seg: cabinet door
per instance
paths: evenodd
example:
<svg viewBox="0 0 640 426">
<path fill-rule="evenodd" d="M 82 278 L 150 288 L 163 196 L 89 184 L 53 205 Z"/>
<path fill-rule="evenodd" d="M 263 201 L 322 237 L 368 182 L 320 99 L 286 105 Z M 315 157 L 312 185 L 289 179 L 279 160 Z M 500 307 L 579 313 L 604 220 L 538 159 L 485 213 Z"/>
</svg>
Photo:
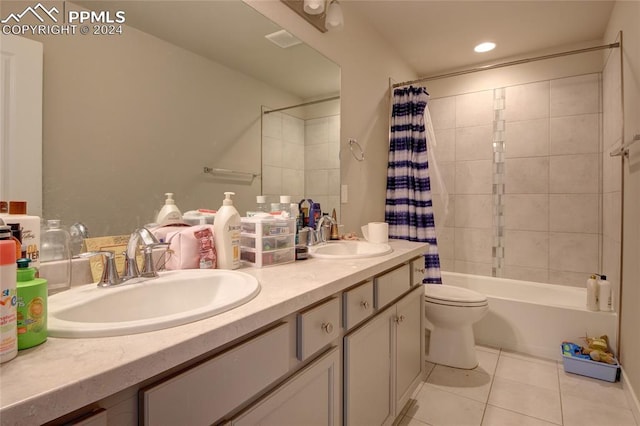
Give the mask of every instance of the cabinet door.
<svg viewBox="0 0 640 426">
<path fill-rule="evenodd" d="M 289 323 L 283 323 L 217 356 L 166 380 L 141 390 L 141 412 L 144 426 L 209 425 L 217 421 L 223 416 L 286 374 L 289 369 L 289 360 L 292 354 Z"/>
<path fill-rule="evenodd" d="M 407 296 L 398 302 L 395 321 L 396 325 L 396 386 L 395 390 L 396 404 L 396 410 L 398 414 L 410 397 L 416 384 L 421 380 L 424 366 L 424 333 L 423 316 L 424 292 L 423 287 L 419 286 Z"/>
<path fill-rule="evenodd" d="M 340 389 L 339 385 L 340 355 L 339 347 L 335 347 L 319 359 L 311 364 L 269 395 L 232 421 L 230 425 L 239 426 L 261 425 L 288 426 L 296 426 L 300 425 L 311 426 L 339 425 L 340 405 Z"/>
<path fill-rule="evenodd" d="M 344 419 L 344 424 L 350 426 L 362 426 L 381 425 L 393 421 L 393 415 L 391 401 L 391 376 L 392 370 L 390 346 L 393 324 L 392 319 L 395 315 L 395 306 L 386 310 L 352 333 L 344 338 L 344 392 L 345 396 Z"/>
</svg>

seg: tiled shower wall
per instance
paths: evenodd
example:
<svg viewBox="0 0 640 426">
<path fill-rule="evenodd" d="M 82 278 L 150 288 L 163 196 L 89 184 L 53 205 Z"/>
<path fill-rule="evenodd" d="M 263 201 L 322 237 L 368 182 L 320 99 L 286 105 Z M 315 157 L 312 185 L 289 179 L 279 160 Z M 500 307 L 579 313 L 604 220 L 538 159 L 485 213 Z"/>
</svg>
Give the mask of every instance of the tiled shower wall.
<svg viewBox="0 0 640 426">
<path fill-rule="evenodd" d="M 336 115 L 305 120 L 280 112 L 263 115 L 262 172 L 263 176 L 262 191 L 268 198 L 268 202 L 277 202 L 280 195 L 291 195 L 293 201 L 297 202 L 306 197 L 320 203 L 324 212 L 330 214 L 334 207 L 340 215 L 340 167 L 339 150 L 340 116 Z"/>
<path fill-rule="evenodd" d="M 308 198 L 320 203 L 323 211 L 331 215 L 334 207 L 339 219 L 340 209 L 340 160 L 339 156 L 340 124 L 340 115 L 335 115 L 326 117 L 305 120 L 305 192 Z"/>
<path fill-rule="evenodd" d="M 435 193 L 434 206 L 442 268 L 451 271 L 579 286 L 583 286 L 589 274 L 600 270 L 602 230 L 602 155 L 601 138 L 602 130 L 601 73 L 595 73 L 429 100 L 429 108 L 435 129 L 437 145 L 434 149 L 449 196 L 449 211 L 445 215 L 442 199 Z M 434 193 L 443 192 L 434 184 Z"/>
<path fill-rule="evenodd" d="M 268 203 L 279 202 L 279 195 L 290 195 L 293 200 L 298 201 L 304 196 L 305 146 L 305 131 L 304 120 L 279 112 L 263 114 L 262 121 L 262 193 L 267 196 Z"/>
</svg>

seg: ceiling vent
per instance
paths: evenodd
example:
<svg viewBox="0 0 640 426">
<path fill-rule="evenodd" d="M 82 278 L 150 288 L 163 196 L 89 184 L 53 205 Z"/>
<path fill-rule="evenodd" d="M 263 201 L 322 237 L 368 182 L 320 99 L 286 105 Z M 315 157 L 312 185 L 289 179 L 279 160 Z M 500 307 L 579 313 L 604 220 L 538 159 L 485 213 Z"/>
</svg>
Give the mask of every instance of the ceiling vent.
<svg viewBox="0 0 640 426">
<path fill-rule="evenodd" d="M 302 43 L 301 41 L 285 30 L 284 29 L 279 31 L 269 34 L 264 37 L 281 48 L 288 48 Z"/>
</svg>

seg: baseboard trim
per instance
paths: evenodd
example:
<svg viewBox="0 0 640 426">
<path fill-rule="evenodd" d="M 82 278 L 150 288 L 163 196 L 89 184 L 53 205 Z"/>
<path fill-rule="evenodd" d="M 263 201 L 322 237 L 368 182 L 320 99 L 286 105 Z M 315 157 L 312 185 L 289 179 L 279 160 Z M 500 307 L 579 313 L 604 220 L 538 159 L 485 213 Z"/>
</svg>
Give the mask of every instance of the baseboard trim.
<svg viewBox="0 0 640 426">
<path fill-rule="evenodd" d="M 623 367 L 621 367 L 621 378 L 623 389 L 627 398 L 630 407 L 634 417 L 637 424 L 640 424 L 640 403 L 636 393 L 631 385 L 627 379 L 627 376 L 625 372 Z"/>
</svg>

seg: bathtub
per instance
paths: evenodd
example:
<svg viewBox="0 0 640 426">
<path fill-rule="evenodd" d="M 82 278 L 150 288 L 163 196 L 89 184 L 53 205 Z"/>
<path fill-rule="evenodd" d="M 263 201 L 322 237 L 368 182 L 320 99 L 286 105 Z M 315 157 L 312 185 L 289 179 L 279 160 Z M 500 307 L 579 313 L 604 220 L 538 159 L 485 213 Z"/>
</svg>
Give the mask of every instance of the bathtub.
<svg viewBox="0 0 640 426">
<path fill-rule="evenodd" d="M 513 351 L 531 354 L 550 359 L 561 359 L 560 348 L 561 342 L 565 340 L 583 343 L 582 336 L 595 336 L 608 335 L 610 346 L 615 352 L 617 341 L 617 314 L 613 312 L 591 312 L 586 309 L 586 288 L 580 288 L 476 275 L 471 275 L 442 271 L 443 284 L 467 288 L 486 295 L 489 302 L 489 311 L 486 316 L 474 325 L 474 336 L 477 344 L 501 348 Z"/>
</svg>

